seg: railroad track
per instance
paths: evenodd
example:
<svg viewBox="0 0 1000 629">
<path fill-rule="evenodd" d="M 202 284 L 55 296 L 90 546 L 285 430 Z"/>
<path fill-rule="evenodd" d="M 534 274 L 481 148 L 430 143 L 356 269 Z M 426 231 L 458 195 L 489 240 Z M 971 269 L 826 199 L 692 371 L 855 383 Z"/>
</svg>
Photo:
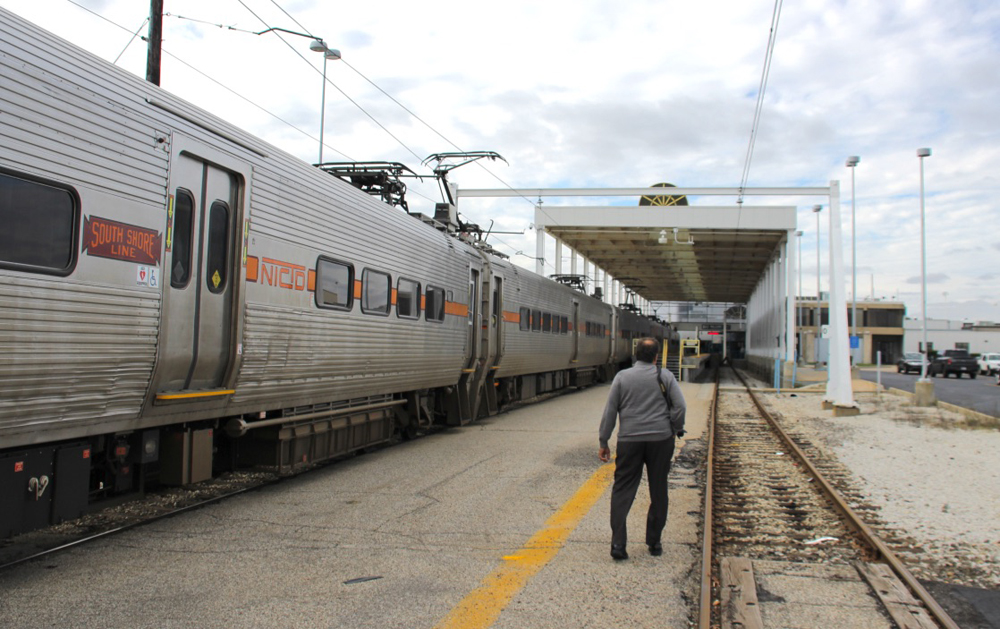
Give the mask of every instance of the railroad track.
<svg viewBox="0 0 1000 629">
<path fill-rule="evenodd" d="M 826 578 L 833 582 L 862 577 L 897 627 L 959 629 L 954 622 L 848 503 L 857 502 L 857 496 L 844 497 L 833 485 L 844 472 L 802 438 L 788 434 L 736 371 L 741 386 L 721 389 L 718 373 L 709 424 L 709 453 L 706 480 L 699 628 L 764 627 L 753 566 L 772 571 L 777 566 Z"/>
</svg>

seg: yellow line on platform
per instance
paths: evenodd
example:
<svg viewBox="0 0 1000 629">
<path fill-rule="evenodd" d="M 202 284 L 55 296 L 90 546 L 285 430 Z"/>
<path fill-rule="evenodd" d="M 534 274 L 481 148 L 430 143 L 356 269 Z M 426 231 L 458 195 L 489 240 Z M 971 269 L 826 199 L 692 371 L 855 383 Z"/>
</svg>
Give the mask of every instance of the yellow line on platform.
<svg viewBox="0 0 1000 629">
<path fill-rule="evenodd" d="M 555 557 L 573 531 L 612 482 L 615 468 L 613 462 L 600 467 L 560 509 L 547 520 L 543 528 L 534 534 L 521 549 L 512 554 L 503 557 L 503 562 L 481 582 L 480 587 L 470 592 L 434 629 L 484 629 L 492 625 L 499 617 L 503 610 L 530 579 Z"/>
</svg>

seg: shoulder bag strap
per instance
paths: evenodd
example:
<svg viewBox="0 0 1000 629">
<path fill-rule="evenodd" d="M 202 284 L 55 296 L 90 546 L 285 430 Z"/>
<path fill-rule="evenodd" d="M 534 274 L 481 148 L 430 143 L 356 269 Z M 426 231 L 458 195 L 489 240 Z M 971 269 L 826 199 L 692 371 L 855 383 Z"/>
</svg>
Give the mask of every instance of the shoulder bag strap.
<svg viewBox="0 0 1000 629">
<path fill-rule="evenodd" d="M 668 390 L 666 386 L 663 382 L 661 373 L 662 371 L 661 366 L 657 363 L 656 367 L 657 377 L 657 382 L 663 395 L 667 405 L 668 413 L 669 415 L 672 411 L 672 406 Z"/>
</svg>

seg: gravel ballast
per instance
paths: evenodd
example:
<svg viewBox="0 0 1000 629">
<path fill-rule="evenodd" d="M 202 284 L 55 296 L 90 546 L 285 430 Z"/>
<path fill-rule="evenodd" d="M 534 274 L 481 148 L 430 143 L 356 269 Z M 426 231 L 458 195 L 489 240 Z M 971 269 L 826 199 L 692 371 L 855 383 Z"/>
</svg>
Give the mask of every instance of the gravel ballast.
<svg viewBox="0 0 1000 629">
<path fill-rule="evenodd" d="M 833 411 L 822 409 L 822 393 L 764 393 L 765 402 L 787 424 L 837 460 L 850 471 L 854 490 L 864 496 L 866 504 L 879 508 L 870 524 L 883 536 L 918 578 L 992 589 L 1000 588 L 1000 429 L 975 425 L 962 415 L 937 408 L 915 408 L 908 397 L 884 393 L 857 393 L 860 415 L 834 418 Z"/>
</svg>

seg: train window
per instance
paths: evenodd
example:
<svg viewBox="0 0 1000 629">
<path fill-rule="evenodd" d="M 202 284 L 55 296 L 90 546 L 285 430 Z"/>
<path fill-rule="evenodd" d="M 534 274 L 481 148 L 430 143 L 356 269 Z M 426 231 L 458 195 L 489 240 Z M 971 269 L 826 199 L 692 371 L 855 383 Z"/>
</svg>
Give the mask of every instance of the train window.
<svg viewBox="0 0 1000 629">
<path fill-rule="evenodd" d="M 365 268 L 362 275 L 362 311 L 368 314 L 388 315 L 390 306 L 391 279 L 388 274 Z"/>
<path fill-rule="evenodd" d="M 192 232 L 194 205 L 194 199 L 189 191 L 182 189 L 178 189 L 175 194 L 174 207 L 171 278 L 171 286 L 175 288 L 183 288 L 189 283 L 192 261 Z"/>
<path fill-rule="evenodd" d="M 542 322 L 541 314 L 540 310 L 532 310 L 532 331 L 540 331 Z"/>
<path fill-rule="evenodd" d="M 567 334 L 569 330 L 568 317 L 562 315 L 561 320 L 561 334 Z"/>
<path fill-rule="evenodd" d="M 519 330 L 524 331 L 530 330 L 530 310 L 522 306 L 519 311 Z"/>
<path fill-rule="evenodd" d="M 552 328 L 552 317 L 551 313 L 544 313 L 542 316 L 542 332 L 551 332 Z"/>
<path fill-rule="evenodd" d="M 75 264 L 78 203 L 75 194 L 68 189 L 0 173 L 0 222 L 4 226 L 0 231 L 0 266 L 21 270 L 68 276 Z"/>
<path fill-rule="evenodd" d="M 208 224 L 208 242 L 206 280 L 209 291 L 215 293 L 220 293 L 225 290 L 227 280 L 229 241 L 229 208 L 223 201 L 214 201 L 210 209 Z"/>
<path fill-rule="evenodd" d="M 397 316 L 401 318 L 414 319 L 418 319 L 420 314 L 420 305 L 419 300 L 421 293 L 420 283 L 409 280 L 400 278 L 397 283 Z"/>
<path fill-rule="evenodd" d="M 342 310 L 350 310 L 353 305 L 353 298 L 354 270 L 352 265 L 327 258 L 320 257 L 317 262 L 315 299 L 317 307 Z"/>
<path fill-rule="evenodd" d="M 445 293 L 443 289 L 428 286 L 426 289 L 425 310 L 425 319 L 429 321 L 443 322 L 445 317 Z"/>
</svg>

